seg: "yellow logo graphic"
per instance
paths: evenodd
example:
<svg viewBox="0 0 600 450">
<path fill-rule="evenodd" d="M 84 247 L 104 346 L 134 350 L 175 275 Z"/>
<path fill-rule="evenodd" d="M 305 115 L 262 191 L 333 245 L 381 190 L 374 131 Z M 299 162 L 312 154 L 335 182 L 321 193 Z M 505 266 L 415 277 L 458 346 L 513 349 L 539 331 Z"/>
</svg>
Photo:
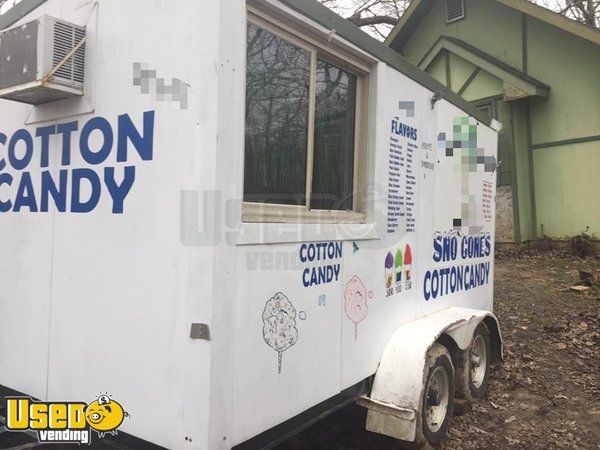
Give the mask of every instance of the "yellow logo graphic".
<svg viewBox="0 0 600 450">
<path fill-rule="evenodd" d="M 86 412 L 86 418 L 90 427 L 97 431 L 100 437 L 107 433 L 116 434 L 116 431 L 126 417 L 130 416 L 123 409 L 123 408 L 117 401 L 110 399 L 108 395 L 104 394 L 99 396 L 99 398 L 87 405 Z"/>
<path fill-rule="evenodd" d="M 100 438 L 107 434 L 116 435 L 118 428 L 129 414 L 125 412 L 121 404 L 106 394 L 101 394 L 97 399 L 87 404 L 83 402 L 48 402 L 36 401 L 28 397 L 6 397 L 6 429 L 10 431 L 37 431 L 39 443 L 67 443 L 90 444 L 91 440 L 90 430 L 95 430 Z"/>
</svg>

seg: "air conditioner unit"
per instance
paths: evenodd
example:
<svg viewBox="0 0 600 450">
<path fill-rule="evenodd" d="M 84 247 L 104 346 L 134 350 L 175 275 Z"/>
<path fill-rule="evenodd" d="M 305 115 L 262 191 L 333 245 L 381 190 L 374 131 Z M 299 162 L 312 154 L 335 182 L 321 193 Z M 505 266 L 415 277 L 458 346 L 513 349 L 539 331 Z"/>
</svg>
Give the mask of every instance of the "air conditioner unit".
<svg viewBox="0 0 600 450">
<path fill-rule="evenodd" d="M 85 60 L 85 28 L 50 16 L 45 15 L 36 20 L 0 33 L 0 98 L 36 105 L 83 95 Z"/>
</svg>

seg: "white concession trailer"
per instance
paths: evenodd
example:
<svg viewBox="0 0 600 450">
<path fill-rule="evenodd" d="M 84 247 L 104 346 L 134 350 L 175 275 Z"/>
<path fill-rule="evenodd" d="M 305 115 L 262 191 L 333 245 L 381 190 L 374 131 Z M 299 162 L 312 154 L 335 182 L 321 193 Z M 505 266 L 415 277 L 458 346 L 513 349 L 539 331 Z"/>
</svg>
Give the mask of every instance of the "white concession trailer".
<svg viewBox="0 0 600 450">
<path fill-rule="evenodd" d="M 106 391 L 128 411 L 118 431 L 166 448 L 226 449 L 270 447 L 327 413 L 356 400 L 368 409 L 366 428 L 423 446 L 439 446 L 449 425 L 455 396 L 471 401 L 485 394 L 490 361 L 502 356 L 500 332 L 492 311 L 496 161 L 498 124 L 389 49 L 313 0 L 46 0 L 22 0 L 0 15 L 0 380 L 4 394 L 17 392 L 42 401 L 87 401 Z"/>
</svg>

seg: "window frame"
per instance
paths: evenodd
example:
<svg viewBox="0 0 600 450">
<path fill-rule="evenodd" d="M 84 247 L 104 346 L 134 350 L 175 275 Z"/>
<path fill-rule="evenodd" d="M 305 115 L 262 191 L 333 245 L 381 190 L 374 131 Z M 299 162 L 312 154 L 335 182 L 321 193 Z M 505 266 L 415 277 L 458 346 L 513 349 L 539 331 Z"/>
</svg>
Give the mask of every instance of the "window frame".
<svg viewBox="0 0 600 450">
<path fill-rule="evenodd" d="M 242 222 L 251 223 L 259 222 L 266 223 L 365 223 L 364 202 L 360 197 L 358 188 L 364 184 L 366 172 L 367 125 L 369 101 L 369 88 L 371 72 L 369 63 L 346 51 L 333 45 L 327 45 L 308 35 L 309 31 L 302 31 L 290 21 L 272 16 L 251 6 L 247 6 L 247 23 L 252 24 L 308 52 L 310 56 L 309 114 L 307 132 L 306 167 L 306 205 L 294 205 L 271 203 L 249 202 L 243 201 Z M 314 168 L 314 153 L 316 102 L 316 87 L 317 59 L 325 61 L 351 73 L 356 76 L 356 83 L 354 140 L 353 189 L 352 210 L 334 210 L 310 209 Z"/>
<path fill-rule="evenodd" d="M 478 110 L 483 112 L 485 108 L 486 109 L 489 109 L 489 114 L 490 120 L 493 119 L 497 119 L 496 108 L 496 104 L 495 100 L 485 100 L 483 101 L 476 101 L 472 102 L 473 106 L 478 109 Z"/>
</svg>

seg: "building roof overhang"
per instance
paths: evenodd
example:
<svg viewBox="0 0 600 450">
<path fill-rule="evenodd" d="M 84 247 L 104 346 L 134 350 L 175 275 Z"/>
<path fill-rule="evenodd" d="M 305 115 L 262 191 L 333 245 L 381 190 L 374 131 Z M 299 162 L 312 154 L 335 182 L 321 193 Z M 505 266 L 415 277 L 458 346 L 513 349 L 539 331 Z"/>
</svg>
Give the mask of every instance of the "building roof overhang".
<svg viewBox="0 0 600 450">
<path fill-rule="evenodd" d="M 495 1 L 515 10 L 565 31 L 600 46 L 600 30 L 575 21 L 548 9 L 525 0 L 495 0 Z M 390 33 L 386 39 L 385 44 L 400 50 L 409 39 L 411 35 L 425 17 L 433 5 L 436 0 L 413 0 L 401 18 L 399 22 Z"/>
<path fill-rule="evenodd" d="M 422 70 L 426 70 L 440 52 L 447 51 L 469 62 L 479 68 L 493 75 L 502 80 L 504 99 L 509 101 L 532 96 L 549 97 L 550 86 L 511 66 L 468 44 L 461 40 L 447 36 L 441 36 L 425 55 L 418 65 Z"/>
</svg>

